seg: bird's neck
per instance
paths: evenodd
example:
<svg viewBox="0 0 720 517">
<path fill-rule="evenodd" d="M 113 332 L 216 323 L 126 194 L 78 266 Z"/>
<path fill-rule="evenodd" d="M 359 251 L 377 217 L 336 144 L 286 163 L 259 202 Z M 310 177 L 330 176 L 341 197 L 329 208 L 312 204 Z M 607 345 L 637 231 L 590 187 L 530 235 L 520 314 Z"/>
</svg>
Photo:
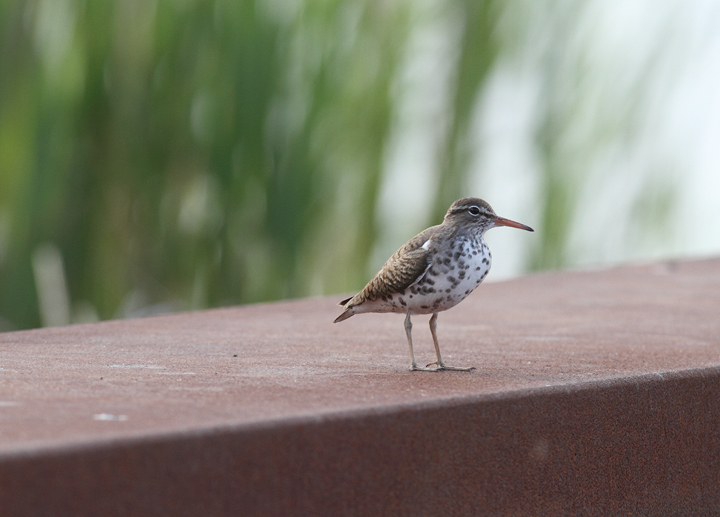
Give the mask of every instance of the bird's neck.
<svg viewBox="0 0 720 517">
<path fill-rule="evenodd" d="M 445 234 L 446 238 L 453 239 L 471 239 L 482 241 L 484 241 L 483 237 L 488 228 L 478 226 L 449 226 L 444 234 Z"/>
</svg>

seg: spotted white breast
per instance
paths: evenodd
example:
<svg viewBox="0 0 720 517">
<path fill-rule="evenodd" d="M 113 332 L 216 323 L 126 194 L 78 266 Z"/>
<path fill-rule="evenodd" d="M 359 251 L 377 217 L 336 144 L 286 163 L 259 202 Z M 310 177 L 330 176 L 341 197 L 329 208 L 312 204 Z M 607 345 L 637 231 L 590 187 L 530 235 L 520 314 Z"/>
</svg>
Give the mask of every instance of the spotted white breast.
<svg viewBox="0 0 720 517">
<path fill-rule="evenodd" d="M 380 299 L 365 303 L 362 312 L 392 312 L 405 313 L 409 310 L 415 314 L 430 314 L 450 309 L 462 301 L 483 281 L 490 269 L 492 258 L 489 248 L 480 235 L 457 240 L 453 247 L 444 251 L 432 249 L 433 259 L 422 275 L 412 284 L 402 292 L 390 294 Z M 433 246 L 429 240 L 423 246 Z"/>
</svg>

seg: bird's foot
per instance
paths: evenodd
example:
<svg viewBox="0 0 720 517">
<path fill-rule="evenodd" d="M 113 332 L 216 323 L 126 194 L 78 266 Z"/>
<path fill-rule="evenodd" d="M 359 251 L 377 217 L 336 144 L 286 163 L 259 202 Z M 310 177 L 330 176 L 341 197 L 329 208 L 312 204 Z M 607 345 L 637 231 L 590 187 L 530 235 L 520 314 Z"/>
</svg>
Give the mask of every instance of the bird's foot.
<svg viewBox="0 0 720 517">
<path fill-rule="evenodd" d="M 475 369 L 475 367 L 459 367 L 446 365 L 445 363 L 439 363 L 436 361 L 426 365 L 426 370 L 439 371 L 445 370 L 454 371 L 470 371 Z M 428 368 L 432 365 L 437 365 L 437 367 L 433 369 Z"/>
<path fill-rule="evenodd" d="M 423 367 L 419 366 L 416 364 L 411 364 L 409 368 L 410 371 L 432 371 L 430 372 L 439 371 L 435 368 Z"/>
</svg>

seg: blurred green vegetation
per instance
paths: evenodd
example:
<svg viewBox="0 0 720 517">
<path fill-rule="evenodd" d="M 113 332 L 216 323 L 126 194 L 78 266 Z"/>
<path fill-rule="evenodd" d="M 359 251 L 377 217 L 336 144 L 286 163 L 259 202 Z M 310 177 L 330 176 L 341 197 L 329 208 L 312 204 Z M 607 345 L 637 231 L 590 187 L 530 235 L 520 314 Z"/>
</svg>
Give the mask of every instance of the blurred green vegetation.
<svg viewBox="0 0 720 517">
<path fill-rule="evenodd" d="M 467 194 L 506 199 L 498 212 L 534 226 L 538 233 L 515 249 L 515 270 L 566 267 L 577 257 L 635 258 L 676 249 L 678 174 L 655 129 L 677 80 L 671 62 L 685 64 L 683 25 L 667 38 L 677 10 L 671 6 L 646 28 L 645 46 L 635 44 L 635 19 L 644 19 L 644 10 L 607 11 L 602 2 L 570 3 L 512 0 L 0 0 L 0 331 L 347 291 L 361 288 L 377 263 L 403 241 L 385 242 L 389 214 L 412 214 L 399 224 L 403 237 L 439 221 L 452 201 Z M 499 168 L 491 173 L 478 164 L 478 155 L 491 156 L 498 144 Z M 427 160 L 429 173 L 401 167 L 408 157 L 413 167 Z M 660 78 L 651 90 L 649 77 Z M 398 197 L 398 209 L 387 208 Z"/>
<path fill-rule="evenodd" d="M 366 280 L 366 268 L 378 230 L 375 215 L 387 136 L 391 125 L 393 86 L 414 16 L 411 2 L 321 0 L 300 2 L 229 0 L 6 0 L 0 3 L 0 311 L 5 329 L 126 316 L 142 309 L 191 309 L 356 289 Z M 463 156 L 457 150 L 477 91 L 493 59 L 491 2 L 466 0 L 454 5 L 463 23 L 452 119 L 435 207 L 435 216 L 462 193 Z M 43 295 L 42 278 L 68 295 Z M 42 307 L 68 306 L 52 319 L 41 312 Z"/>
</svg>

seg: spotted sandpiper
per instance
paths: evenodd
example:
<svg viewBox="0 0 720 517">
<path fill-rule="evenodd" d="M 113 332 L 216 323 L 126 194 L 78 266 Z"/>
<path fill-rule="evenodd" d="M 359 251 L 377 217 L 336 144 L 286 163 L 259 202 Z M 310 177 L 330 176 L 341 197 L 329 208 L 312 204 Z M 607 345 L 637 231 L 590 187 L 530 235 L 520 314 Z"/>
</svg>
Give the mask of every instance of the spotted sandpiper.
<svg viewBox="0 0 720 517">
<path fill-rule="evenodd" d="M 345 309 L 333 322 L 341 322 L 356 314 L 371 312 L 405 313 L 405 327 L 411 358 L 410 370 L 436 371 L 443 370 L 471 371 L 474 367 L 457 367 L 446 365 L 442 359 L 436 333 L 438 313 L 453 307 L 462 301 L 484 280 L 491 266 L 491 253 L 483 237 L 486 231 L 497 226 L 508 226 L 533 232 L 530 227 L 508 219 L 498 217 L 488 203 L 479 198 L 463 198 L 454 202 L 448 210 L 442 223 L 424 230 L 405 244 L 390 257 L 378 273 L 358 294 L 339 303 Z M 433 314 L 429 322 L 436 353 L 436 361 L 424 367 L 418 367 L 414 356 L 411 332 L 412 327 L 411 318 L 412 314 Z"/>
</svg>

